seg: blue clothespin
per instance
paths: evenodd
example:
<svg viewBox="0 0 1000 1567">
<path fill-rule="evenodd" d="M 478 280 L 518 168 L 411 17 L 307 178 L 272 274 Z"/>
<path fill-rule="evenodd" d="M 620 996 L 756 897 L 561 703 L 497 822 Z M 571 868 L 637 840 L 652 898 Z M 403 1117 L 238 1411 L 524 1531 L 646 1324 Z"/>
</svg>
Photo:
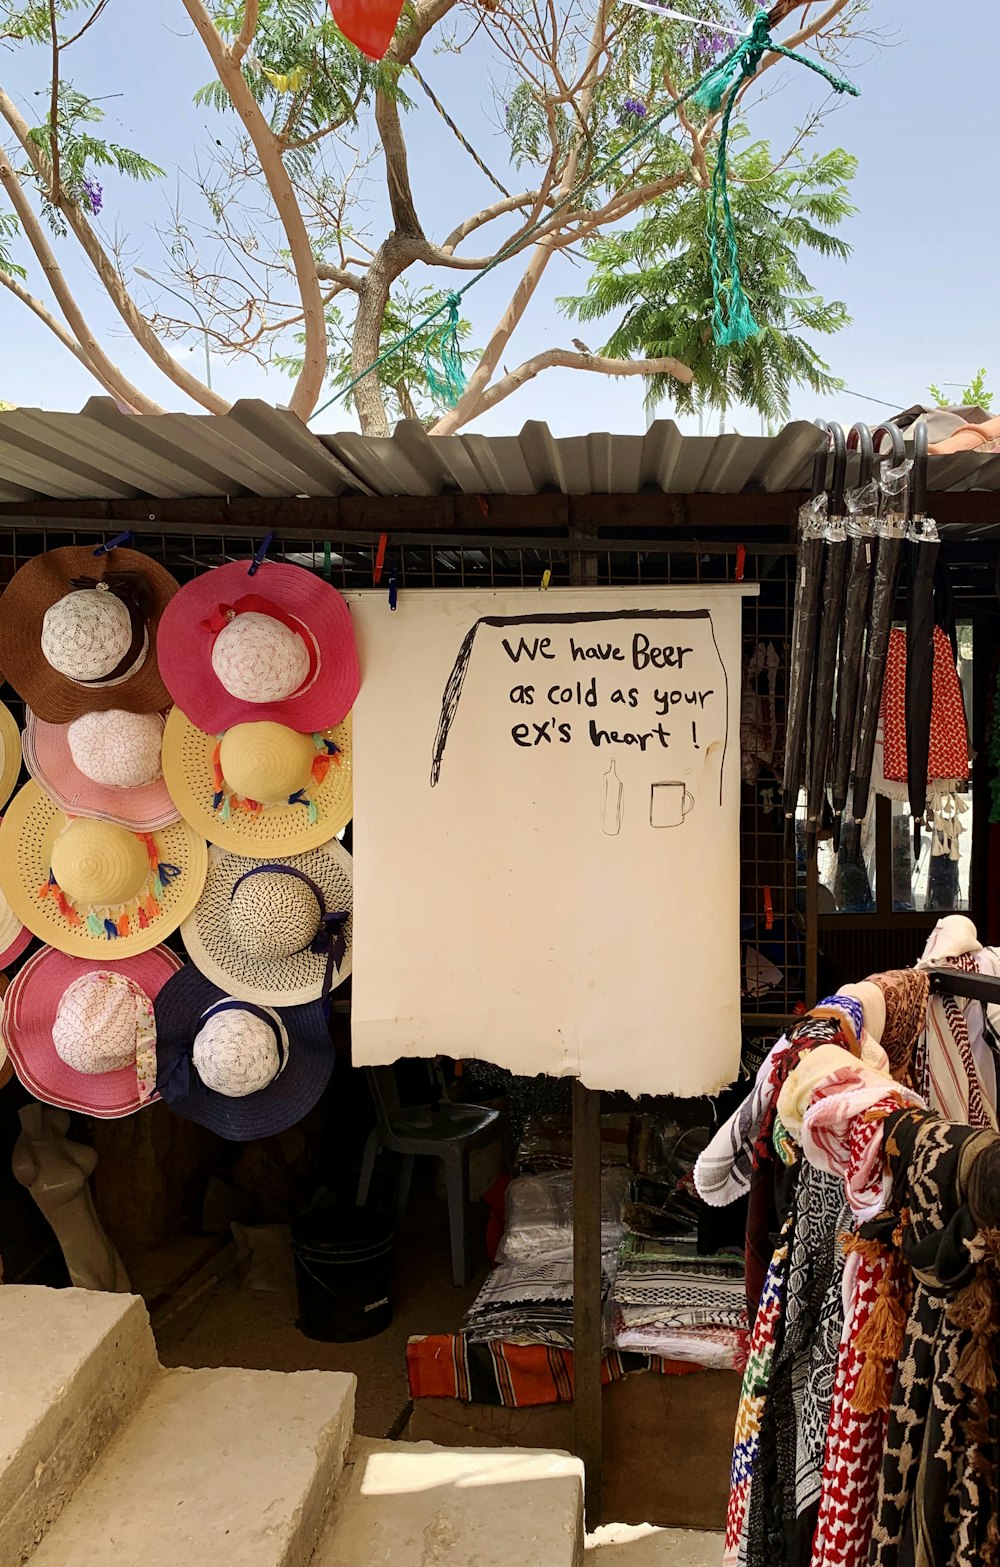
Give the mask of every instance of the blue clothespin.
<svg viewBox="0 0 1000 1567">
<path fill-rule="evenodd" d="M 394 565 L 390 571 L 388 582 L 388 601 L 390 610 L 395 611 L 397 607 L 397 570 Z"/>
<path fill-rule="evenodd" d="M 110 552 L 117 546 L 127 544 L 133 537 L 131 530 L 126 530 L 116 535 L 102 544 L 94 548 L 93 553 L 96 558 Z"/>
<path fill-rule="evenodd" d="M 275 535 L 272 530 L 265 537 L 261 545 L 255 554 L 248 570 L 248 576 L 254 577 L 264 561 L 273 542 Z"/>
</svg>

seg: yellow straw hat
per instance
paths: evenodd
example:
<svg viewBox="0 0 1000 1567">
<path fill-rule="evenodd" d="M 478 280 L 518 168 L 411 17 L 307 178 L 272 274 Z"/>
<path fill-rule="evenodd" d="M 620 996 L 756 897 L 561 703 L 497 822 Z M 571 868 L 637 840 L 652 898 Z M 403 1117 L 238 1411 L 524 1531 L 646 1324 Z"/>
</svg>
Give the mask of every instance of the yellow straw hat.
<svg viewBox="0 0 1000 1567">
<path fill-rule="evenodd" d="M 317 734 L 303 734 L 271 721 L 238 724 L 216 737 L 196 728 L 176 706 L 167 718 L 162 747 L 163 776 L 174 804 L 193 829 L 220 847 L 249 857 L 264 859 L 307 852 L 336 836 L 352 818 L 351 715 L 341 724 Z"/>
<path fill-rule="evenodd" d="M 6 705 L 0 702 L 0 810 L 6 804 L 16 785 L 21 770 L 21 737 L 16 720 Z"/>
<path fill-rule="evenodd" d="M 75 956 L 123 958 L 152 949 L 181 924 L 196 904 L 204 884 L 207 868 L 207 844 L 183 821 L 154 832 L 137 834 L 115 822 L 66 816 L 33 781 L 17 792 L 0 826 L 0 885 L 14 913 L 31 932 L 59 951 Z"/>
</svg>

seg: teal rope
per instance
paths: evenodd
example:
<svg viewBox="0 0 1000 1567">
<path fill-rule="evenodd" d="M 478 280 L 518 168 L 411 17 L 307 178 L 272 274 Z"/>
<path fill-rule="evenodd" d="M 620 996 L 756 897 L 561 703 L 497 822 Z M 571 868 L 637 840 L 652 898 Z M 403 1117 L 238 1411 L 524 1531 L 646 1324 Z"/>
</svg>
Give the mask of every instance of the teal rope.
<svg viewBox="0 0 1000 1567">
<path fill-rule="evenodd" d="M 454 406 L 466 385 L 458 344 L 458 310 L 465 294 L 550 222 L 553 216 L 576 200 L 590 186 L 598 183 L 671 114 L 689 101 L 714 113 L 725 103 L 716 164 L 712 175 L 708 217 L 713 286 L 713 336 L 720 345 L 744 341 L 759 331 L 743 291 L 738 262 L 738 244 L 727 191 L 728 127 L 741 82 L 754 76 L 765 53 L 772 52 L 808 67 L 826 80 L 835 91 L 859 95 L 857 88 L 819 63 L 774 42 L 769 35 L 767 12 L 759 11 L 749 35 L 723 60 L 687 91 L 641 122 L 638 129 L 617 152 L 595 167 L 521 235 L 512 240 L 458 290 L 448 293 L 439 305 L 349 381 L 347 385 L 311 414 L 312 419 L 340 400 L 447 311 L 449 319 L 427 344 L 428 381 L 434 396 L 436 382 L 449 406 Z M 718 210 L 721 203 L 730 267 L 729 312 L 723 310 L 724 285 L 718 260 Z M 430 371 L 429 357 L 433 347 L 441 349 L 443 378 Z"/>
</svg>

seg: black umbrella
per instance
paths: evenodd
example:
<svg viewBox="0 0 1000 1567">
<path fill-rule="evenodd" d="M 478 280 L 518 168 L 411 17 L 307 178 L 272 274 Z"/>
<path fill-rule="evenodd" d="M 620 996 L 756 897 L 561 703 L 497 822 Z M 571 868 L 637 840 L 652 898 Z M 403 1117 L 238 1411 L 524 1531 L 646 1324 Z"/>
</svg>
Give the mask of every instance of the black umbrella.
<svg viewBox="0 0 1000 1567">
<path fill-rule="evenodd" d="M 912 525 L 907 546 L 908 586 L 906 634 L 905 726 L 907 758 L 907 780 L 910 814 L 914 819 L 914 851 L 919 853 L 919 828 L 926 810 L 932 699 L 934 610 L 934 580 L 940 545 L 936 525 L 926 514 L 926 491 L 928 438 L 926 424 L 915 425 L 912 485 Z"/>
<path fill-rule="evenodd" d="M 819 606 L 820 621 L 813 686 L 806 824 L 807 840 L 811 852 L 823 817 L 833 715 L 833 702 L 837 664 L 837 651 L 843 615 L 848 547 L 844 515 L 844 490 L 846 474 L 847 447 L 843 429 L 832 422 L 829 428 L 834 451 L 833 472 L 829 503 L 830 516 L 826 525 L 823 575 Z"/>
<path fill-rule="evenodd" d="M 867 625 L 875 556 L 875 526 L 878 508 L 878 490 L 872 479 L 874 467 L 874 447 L 871 432 L 865 424 L 855 424 L 848 435 L 848 448 L 860 448 L 859 486 L 844 498 L 849 515 L 845 605 L 838 669 L 833 761 L 831 771 L 831 797 L 836 823 L 846 809 L 859 708 L 859 694 L 865 630 Z"/>
<path fill-rule="evenodd" d="M 825 491 L 826 451 L 817 455 L 813 472 L 813 498 L 799 510 L 799 541 L 796 562 L 796 584 L 786 713 L 783 794 L 787 836 L 793 835 L 799 793 L 805 770 L 805 744 L 816 647 L 819 596 L 821 585 L 827 502 Z M 820 428 L 830 430 L 820 420 Z"/>
<path fill-rule="evenodd" d="M 852 811 L 856 822 L 863 822 L 868 808 L 871 778 L 890 633 L 908 523 L 910 461 L 904 460 L 894 467 L 882 469 L 880 488 L 883 499 L 870 619 L 864 665 L 864 685 L 854 773 Z M 900 448 L 903 442 L 894 427 L 887 427 L 895 436 Z"/>
</svg>

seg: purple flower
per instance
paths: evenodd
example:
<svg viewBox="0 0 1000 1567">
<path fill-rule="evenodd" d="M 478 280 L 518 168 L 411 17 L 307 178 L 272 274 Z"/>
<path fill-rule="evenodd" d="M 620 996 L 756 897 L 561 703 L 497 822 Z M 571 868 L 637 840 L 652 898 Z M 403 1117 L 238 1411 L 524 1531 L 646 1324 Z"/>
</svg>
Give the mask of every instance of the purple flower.
<svg viewBox="0 0 1000 1567">
<path fill-rule="evenodd" d="M 730 52 L 734 42 L 728 35 L 713 31 L 706 31 L 698 29 L 695 39 L 695 53 L 703 59 L 714 60 Z"/>
<path fill-rule="evenodd" d="M 625 99 L 623 103 L 620 118 L 623 122 L 627 116 L 632 116 L 641 120 L 646 118 L 648 113 L 647 107 L 641 100 L 629 97 Z"/>
<path fill-rule="evenodd" d="M 83 203 L 89 208 L 91 215 L 96 216 L 100 213 L 103 203 L 103 187 L 92 177 L 88 176 L 81 179 L 81 195 Z"/>
</svg>

